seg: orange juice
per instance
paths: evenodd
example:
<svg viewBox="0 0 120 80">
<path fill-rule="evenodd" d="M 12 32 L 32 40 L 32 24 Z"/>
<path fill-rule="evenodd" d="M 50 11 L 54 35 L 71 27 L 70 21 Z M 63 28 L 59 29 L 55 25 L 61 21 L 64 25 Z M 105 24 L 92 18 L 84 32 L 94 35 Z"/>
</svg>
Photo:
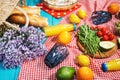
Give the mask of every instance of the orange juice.
<svg viewBox="0 0 120 80">
<path fill-rule="evenodd" d="M 115 59 L 108 62 L 102 64 L 102 70 L 105 72 L 113 70 L 120 70 L 120 58 L 116 59 Z"/>
<path fill-rule="evenodd" d="M 48 26 L 43 28 L 44 33 L 45 31 L 46 36 L 52 36 L 57 35 L 63 31 L 71 31 L 76 30 L 76 25 L 74 24 L 57 24 L 59 25 Z"/>
</svg>

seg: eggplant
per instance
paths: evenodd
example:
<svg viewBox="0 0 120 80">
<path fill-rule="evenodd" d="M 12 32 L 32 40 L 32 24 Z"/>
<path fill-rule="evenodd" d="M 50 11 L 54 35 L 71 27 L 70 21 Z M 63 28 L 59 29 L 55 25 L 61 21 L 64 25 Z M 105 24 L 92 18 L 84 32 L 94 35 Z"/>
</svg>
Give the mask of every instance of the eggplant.
<svg viewBox="0 0 120 80">
<path fill-rule="evenodd" d="M 56 66 L 62 62 L 69 54 L 69 52 L 66 46 L 58 43 L 56 43 L 51 49 L 45 57 L 44 62 L 49 68 L 52 68 Z"/>
<path fill-rule="evenodd" d="M 110 12 L 106 11 L 94 11 L 92 14 L 92 18 L 91 16 L 93 24 L 97 25 L 105 23 L 111 20 L 112 18 L 112 14 Z"/>
</svg>

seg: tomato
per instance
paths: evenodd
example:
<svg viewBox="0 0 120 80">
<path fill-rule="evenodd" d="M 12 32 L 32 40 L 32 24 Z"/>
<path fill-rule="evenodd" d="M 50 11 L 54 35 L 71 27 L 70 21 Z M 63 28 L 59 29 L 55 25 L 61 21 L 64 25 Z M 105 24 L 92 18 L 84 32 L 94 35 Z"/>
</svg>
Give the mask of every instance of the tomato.
<svg viewBox="0 0 120 80">
<path fill-rule="evenodd" d="M 96 26 L 96 29 L 99 30 L 103 27 L 100 26 Z"/>
<path fill-rule="evenodd" d="M 108 31 L 108 29 L 104 27 L 102 27 L 101 30 L 102 32 L 107 31 Z"/>
<path fill-rule="evenodd" d="M 101 29 L 101 30 L 103 34 L 103 35 L 107 35 L 109 31 L 108 30 L 108 29 L 104 27 L 102 28 Z"/>
<path fill-rule="evenodd" d="M 107 36 L 109 36 L 109 40 L 113 40 L 115 36 L 113 36 L 115 35 L 111 33 Z"/>
<path fill-rule="evenodd" d="M 103 35 L 102 38 L 104 41 L 108 41 L 109 40 L 109 36 L 107 35 Z"/>
<path fill-rule="evenodd" d="M 104 34 L 99 30 L 98 32 L 97 30 L 97 35 L 100 37 Z"/>
<path fill-rule="evenodd" d="M 91 26 L 90 29 L 93 30 L 96 28 L 93 26 Z"/>
<path fill-rule="evenodd" d="M 108 30 L 104 30 L 103 32 L 102 30 L 103 35 L 107 35 L 108 34 Z"/>
</svg>

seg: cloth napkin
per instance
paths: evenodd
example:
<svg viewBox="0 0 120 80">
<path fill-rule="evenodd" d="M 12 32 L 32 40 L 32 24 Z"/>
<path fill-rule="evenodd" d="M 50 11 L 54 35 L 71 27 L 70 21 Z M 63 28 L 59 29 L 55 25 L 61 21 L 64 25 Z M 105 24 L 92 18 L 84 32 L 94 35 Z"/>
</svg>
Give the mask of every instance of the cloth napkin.
<svg viewBox="0 0 120 80">
<path fill-rule="evenodd" d="M 72 12 L 78 9 L 79 7 L 80 9 L 80 3 L 78 3 L 80 2 L 76 3 L 76 5 L 71 9 L 61 11 L 60 9 L 60 11 L 51 9 L 47 7 L 42 3 L 37 4 L 37 6 L 40 6 L 40 8 L 48 13 L 56 18 L 60 18 L 67 15 Z"/>
<path fill-rule="evenodd" d="M 51 69 L 47 67 L 44 63 L 44 60 L 45 56 L 42 56 L 35 60 L 34 61 L 24 62 L 21 69 L 18 80 L 56 80 L 55 76 L 56 70 L 63 66 L 69 66 L 73 67 L 77 69 L 80 68 L 74 62 L 75 56 L 82 53 L 79 49 L 77 45 L 77 38 L 74 36 L 76 36 L 76 32 L 71 32 L 72 37 L 72 41 L 67 45 L 66 45 L 70 53 L 70 55 L 61 63 L 57 66 Z M 102 59 L 96 59 L 89 57 L 91 62 L 89 67 L 91 68 L 94 73 L 94 77 L 93 80 L 120 80 L 120 71 L 113 71 L 104 73 L 101 69 L 101 64 L 104 62 L 111 61 L 109 60 L 115 59 L 120 57 L 120 49 L 118 49 L 114 55 L 108 58 Z M 81 8 L 85 9 L 87 12 L 87 18 L 82 20 L 81 20 L 80 24 L 76 25 L 78 26 L 84 23 L 86 23 L 90 25 L 93 25 L 92 21 L 91 23 L 91 18 L 90 18 L 93 11 L 102 10 L 107 10 L 107 6 L 111 3 L 114 2 L 120 4 L 120 0 L 89 0 L 79 0 L 79 2 L 81 5 L 80 9 Z M 56 42 L 56 36 L 52 36 L 54 37 L 48 37 L 45 43 L 46 46 L 49 51 Z M 105 26 L 109 28 L 112 32 L 114 27 L 114 22 L 118 20 L 113 16 L 111 21 L 108 22 L 101 25 L 101 26 Z M 60 22 L 61 23 L 68 23 L 68 16 L 70 15 L 66 15 Z M 71 13 L 75 13 L 78 11 L 75 11 Z M 73 79 L 76 80 L 76 78 Z"/>
</svg>

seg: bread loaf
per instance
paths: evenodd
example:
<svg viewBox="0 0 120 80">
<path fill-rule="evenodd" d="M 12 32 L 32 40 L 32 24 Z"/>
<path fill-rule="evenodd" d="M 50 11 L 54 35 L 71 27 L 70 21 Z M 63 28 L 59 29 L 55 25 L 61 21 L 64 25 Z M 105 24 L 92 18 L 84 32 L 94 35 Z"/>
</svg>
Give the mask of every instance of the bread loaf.
<svg viewBox="0 0 120 80">
<path fill-rule="evenodd" d="M 48 25 L 47 20 L 47 18 L 40 17 L 42 16 L 28 14 L 29 20 L 29 25 L 39 27 L 44 27 Z M 25 24 L 26 20 L 24 15 L 20 14 L 14 14 L 12 15 L 8 18 L 8 20 L 9 22 L 21 24 Z"/>
</svg>

